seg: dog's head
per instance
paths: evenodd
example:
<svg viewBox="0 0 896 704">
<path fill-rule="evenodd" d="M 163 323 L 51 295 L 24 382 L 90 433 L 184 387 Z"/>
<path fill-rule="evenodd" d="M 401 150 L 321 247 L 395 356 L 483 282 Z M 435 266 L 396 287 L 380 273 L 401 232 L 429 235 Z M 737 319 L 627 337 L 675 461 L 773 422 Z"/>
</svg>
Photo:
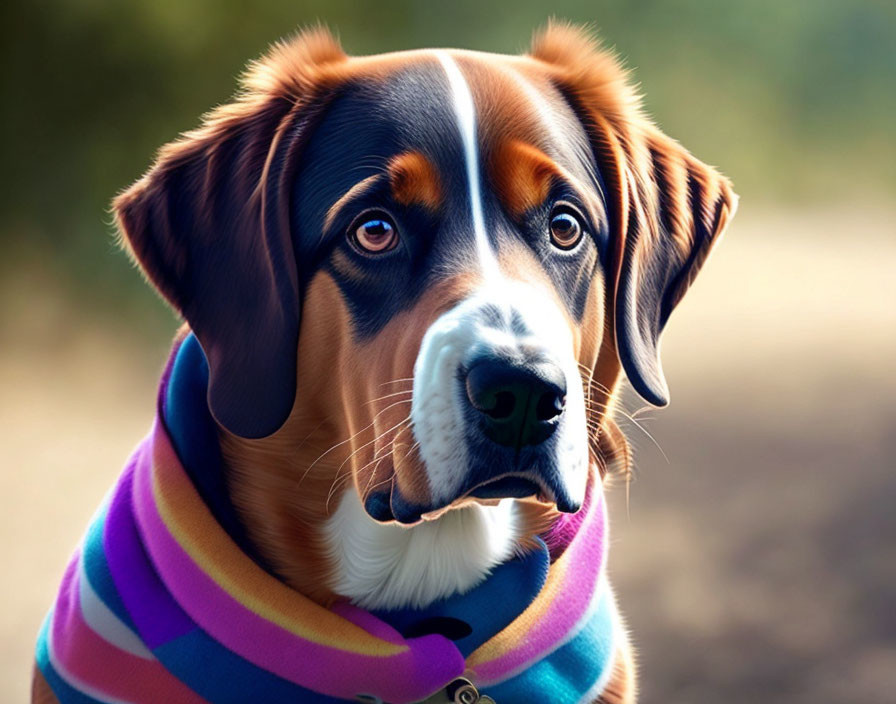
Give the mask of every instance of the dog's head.
<svg viewBox="0 0 896 704">
<path fill-rule="evenodd" d="M 349 59 L 327 33 L 317 30 L 280 45 L 250 69 L 237 100 L 213 112 L 199 129 L 163 149 L 151 171 L 115 201 L 122 232 L 149 279 L 184 316 L 203 347 L 210 366 L 209 407 L 230 437 L 288 468 L 266 490 L 277 494 L 268 527 L 300 521 L 297 492 L 325 494 L 352 485 L 375 520 L 408 523 L 464 502 L 535 496 L 571 513 L 583 503 L 589 469 L 600 460 L 594 449 L 622 369 L 647 401 L 664 406 L 668 395 L 658 356 L 660 332 L 734 211 L 735 199 L 728 182 L 650 124 L 616 60 L 577 29 L 553 25 L 537 37 L 530 54 L 518 57 L 459 51 L 417 51 Z M 299 482 L 320 474 L 319 490 Z"/>
</svg>

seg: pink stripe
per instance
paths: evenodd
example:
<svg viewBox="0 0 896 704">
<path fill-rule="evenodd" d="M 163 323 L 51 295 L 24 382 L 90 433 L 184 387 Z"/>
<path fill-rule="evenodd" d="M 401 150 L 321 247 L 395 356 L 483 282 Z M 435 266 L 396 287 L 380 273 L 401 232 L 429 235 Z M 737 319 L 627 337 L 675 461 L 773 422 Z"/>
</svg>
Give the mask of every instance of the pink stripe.
<svg viewBox="0 0 896 704">
<path fill-rule="evenodd" d="M 387 657 L 366 656 L 329 647 L 306 640 L 263 618 L 242 605 L 199 568 L 168 530 L 158 512 L 152 493 L 152 466 L 143 456 L 136 469 L 134 488 L 135 512 L 148 550 L 159 574 L 178 603 L 210 636 L 251 663 L 316 692 L 350 700 L 360 693 L 374 694 L 397 704 L 425 699 L 464 671 L 464 658 L 451 642 L 439 635 L 429 635 L 405 641 L 409 649 L 402 653 Z"/>
<path fill-rule="evenodd" d="M 575 631 L 587 614 L 597 588 L 603 565 L 606 527 L 604 503 L 600 487 L 595 487 L 594 505 L 563 558 L 570 562 L 559 590 L 562 594 L 562 598 L 554 598 L 538 620 L 514 648 L 495 659 L 479 663 L 475 667 L 477 683 L 481 685 L 494 684 L 507 679 L 564 644 Z"/>
<path fill-rule="evenodd" d="M 80 684 L 90 687 L 111 698 L 126 700 L 135 704 L 156 704 L 161 701 L 182 702 L 186 704 L 202 704 L 205 700 L 189 690 L 159 663 L 135 656 L 117 648 L 93 631 L 85 621 L 79 607 L 77 565 L 77 554 L 65 572 L 54 609 L 50 642 L 51 657 L 79 682 L 69 683 L 76 687 Z"/>
</svg>

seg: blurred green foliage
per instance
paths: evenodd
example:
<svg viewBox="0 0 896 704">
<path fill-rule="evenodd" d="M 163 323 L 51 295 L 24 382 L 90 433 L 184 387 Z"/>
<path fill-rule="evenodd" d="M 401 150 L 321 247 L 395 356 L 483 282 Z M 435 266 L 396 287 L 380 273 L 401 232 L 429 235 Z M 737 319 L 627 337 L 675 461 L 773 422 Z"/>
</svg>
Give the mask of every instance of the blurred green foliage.
<svg viewBox="0 0 896 704">
<path fill-rule="evenodd" d="M 551 15 L 594 24 L 607 44 L 618 49 L 641 83 L 649 111 L 667 132 L 731 176 L 746 202 L 842 201 L 860 193 L 884 196 L 896 186 L 896 3 L 891 0 L 750 0 L 742 3 L 707 0 L 559 0 L 549 3 L 526 0 L 426 2 L 419 0 L 152 0 L 113 2 L 106 0 L 13 0 L 0 10 L 2 41 L 2 153 L 4 185 L 0 192 L 0 237 L 5 253 L 0 269 L 5 276 L 24 266 L 49 267 L 49 277 L 67 279 L 76 290 L 110 301 L 139 288 L 139 279 L 114 252 L 108 209 L 110 198 L 147 168 L 157 147 L 195 124 L 204 110 L 227 99 L 245 62 L 263 52 L 269 43 L 303 25 L 321 20 L 337 31 L 350 54 L 427 46 L 454 46 L 504 52 L 525 51 L 530 33 Z"/>
</svg>

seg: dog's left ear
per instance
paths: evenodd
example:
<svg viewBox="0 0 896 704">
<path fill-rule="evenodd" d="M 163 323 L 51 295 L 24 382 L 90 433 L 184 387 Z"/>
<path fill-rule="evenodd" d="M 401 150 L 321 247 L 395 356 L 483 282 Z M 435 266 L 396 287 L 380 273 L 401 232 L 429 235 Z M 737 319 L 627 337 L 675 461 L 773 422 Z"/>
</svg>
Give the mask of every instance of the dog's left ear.
<svg viewBox="0 0 896 704">
<path fill-rule="evenodd" d="M 641 137 L 644 151 L 640 156 L 641 163 L 629 164 L 629 212 L 616 292 L 615 325 L 618 354 L 632 385 L 645 400 L 656 406 L 666 406 L 670 399 L 659 356 L 660 336 L 673 309 L 683 297 L 736 210 L 737 199 L 727 180 L 659 131 L 645 126 Z"/>
<path fill-rule="evenodd" d="M 296 361 L 300 314 L 300 288 L 289 215 L 290 189 L 299 154 L 317 114 L 322 110 L 326 69 L 347 58 L 329 33 L 317 28 L 276 46 L 267 56 L 252 65 L 242 81 L 242 90 L 235 100 L 209 113 L 200 127 L 163 148 L 150 171 L 115 200 L 114 207 L 122 238 L 148 279 L 187 322 L 200 343 L 209 364 L 208 406 L 219 425 L 242 437 L 263 437 L 277 430 L 293 408 L 296 389 Z"/>
<path fill-rule="evenodd" d="M 601 48 L 585 30 L 567 25 L 551 24 L 534 39 L 531 55 L 546 64 L 551 78 L 579 114 L 588 132 L 606 188 L 614 242 L 609 273 L 616 282 L 614 310 L 617 352 L 633 388 L 646 400 L 659 407 L 668 404 L 669 396 L 659 357 L 660 335 L 671 313 L 693 281 L 712 248 L 736 210 L 737 199 L 727 178 L 697 159 L 653 125 L 642 113 L 639 99 L 615 55 Z"/>
</svg>

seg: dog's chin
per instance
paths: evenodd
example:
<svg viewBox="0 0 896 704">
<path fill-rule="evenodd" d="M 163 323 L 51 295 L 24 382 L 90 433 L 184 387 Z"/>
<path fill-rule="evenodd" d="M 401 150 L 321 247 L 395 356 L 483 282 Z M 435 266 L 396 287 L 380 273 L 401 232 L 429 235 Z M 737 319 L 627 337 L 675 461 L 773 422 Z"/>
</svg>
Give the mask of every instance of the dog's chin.
<svg viewBox="0 0 896 704">
<path fill-rule="evenodd" d="M 391 522 L 409 526 L 425 521 L 437 520 L 448 512 L 468 507 L 475 504 L 487 506 L 494 506 L 506 499 L 524 499 L 533 498 L 539 502 L 552 505 L 562 512 L 574 513 L 581 507 L 577 503 L 569 499 L 565 491 L 557 492 L 550 487 L 527 476 L 516 474 L 508 474 L 478 484 L 452 500 L 439 506 L 413 504 L 405 499 L 398 490 L 369 493 L 363 503 L 366 511 L 376 522 Z"/>
</svg>

